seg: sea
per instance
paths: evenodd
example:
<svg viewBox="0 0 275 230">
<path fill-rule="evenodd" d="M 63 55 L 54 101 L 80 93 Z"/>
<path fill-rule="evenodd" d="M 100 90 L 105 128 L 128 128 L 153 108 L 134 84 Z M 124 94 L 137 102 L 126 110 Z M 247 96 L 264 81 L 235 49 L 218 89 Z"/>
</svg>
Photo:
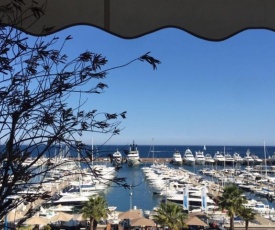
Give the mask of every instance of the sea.
<svg viewBox="0 0 275 230">
<path fill-rule="evenodd" d="M 159 205 L 163 198 L 153 193 L 145 178 L 141 168 L 146 166 L 150 166 L 151 163 L 141 163 L 140 165 L 131 167 L 126 164 L 123 164 L 121 169 L 117 172 L 117 176 L 127 178 L 127 183 L 131 185 L 131 189 L 127 189 L 112 184 L 105 192 L 106 199 L 109 206 L 116 206 L 118 211 L 126 211 L 133 208 L 136 208 L 144 210 L 153 210 L 153 208 Z M 204 154 L 210 153 L 213 157 L 217 151 L 228 153 L 232 155 L 236 152 L 240 154 L 242 157 L 246 156 L 246 153 L 249 148 L 250 153 L 258 156 L 263 159 L 272 157 L 275 152 L 275 146 L 186 146 L 188 145 L 180 146 L 163 145 L 155 146 L 140 145 L 138 148 L 141 158 L 154 158 L 156 161 L 160 158 L 164 158 L 171 159 L 175 150 L 179 151 L 183 154 L 188 147 L 194 154 L 197 151 L 204 151 Z M 169 161 L 165 161 L 169 167 L 181 167 L 197 174 L 200 169 L 208 167 L 206 166 L 186 166 L 188 165 L 176 166 L 172 165 Z M 105 146 L 107 152 L 109 153 L 118 150 L 123 153 L 125 146 Z M 272 207 L 275 207 L 274 203 L 265 199 L 264 202 Z M 255 198 L 253 194 L 246 194 L 251 198 Z M 100 152 L 102 153 L 105 151 L 101 148 Z M 233 166 L 225 166 L 229 168 Z"/>
</svg>

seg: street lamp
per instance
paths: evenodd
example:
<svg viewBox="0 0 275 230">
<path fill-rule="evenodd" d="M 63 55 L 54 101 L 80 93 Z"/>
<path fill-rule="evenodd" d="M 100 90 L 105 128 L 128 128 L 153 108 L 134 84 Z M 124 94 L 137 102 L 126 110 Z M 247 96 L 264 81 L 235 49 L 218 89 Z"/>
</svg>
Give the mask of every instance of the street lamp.
<svg viewBox="0 0 275 230">
<path fill-rule="evenodd" d="M 132 194 L 133 196 L 132 190 L 132 186 L 130 184 L 130 210 L 132 210 Z"/>
</svg>

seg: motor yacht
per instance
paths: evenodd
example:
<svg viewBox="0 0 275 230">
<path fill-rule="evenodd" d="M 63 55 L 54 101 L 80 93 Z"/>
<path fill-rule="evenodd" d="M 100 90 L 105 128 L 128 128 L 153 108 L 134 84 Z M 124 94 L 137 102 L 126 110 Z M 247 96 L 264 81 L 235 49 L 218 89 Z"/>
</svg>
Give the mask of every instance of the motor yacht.
<svg viewBox="0 0 275 230">
<path fill-rule="evenodd" d="M 192 189 L 191 187 L 188 192 L 188 196 L 189 208 L 190 210 L 203 207 L 202 206 L 202 194 L 201 189 L 197 190 L 197 188 Z M 183 191 L 179 191 L 176 193 L 172 194 L 168 194 L 167 197 L 164 198 L 167 200 L 182 205 L 183 203 L 184 196 L 183 195 Z M 206 197 L 207 206 L 212 205 L 216 204 L 215 203 L 207 194 Z"/>
<path fill-rule="evenodd" d="M 228 153 L 224 154 L 224 156 L 225 164 L 232 165 L 234 164 L 234 159 L 231 155 L 230 153 Z"/>
<path fill-rule="evenodd" d="M 173 153 L 172 162 L 173 164 L 178 165 L 182 164 L 183 162 L 183 161 L 182 157 L 179 151 L 177 150 Z"/>
<path fill-rule="evenodd" d="M 217 151 L 214 156 L 213 158 L 216 164 L 224 164 L 225 162 L 225 157 L 218 151 Z"/>
<path fill-rule="evenodd" d="M 188 165 L 194 165 L 195 163 L 195 158 L 192 152 L 189 148 L 187 148 L 183 156 L 183 162 Z"/>
<path fill-rule="evenodd" d="M 196 151 L 195 154 L 195 163 L 199 165 L 204 165 L 205 163 L 205 159 L 204 152 L 200 151 Z"/>
<path fill-rule="evenodd" d="M 111 157 L 112 164 L 116 166 L 122 164 L 122 155 L 120 151 L 118 150 L 116 151 L 112 154 L 112 159 Z"/>
<path fill-rule="evenodd" d="M 129 150 L 124 150 L 124 154 L 125 153 L 127 157 L 126 156 L 128 166 L 132 166 L 139 165 L 140 163 L 140 158 L 139 151 L 137 146 L 134 142 L 133 140 L 133 144 L 129 146 Z"/>
<path fill-rule="evenodd" d="M 207 164 L 211 164 L 215 163 L 215 162 L 212 156 L 208 153 L 205 155 L 205 163 Z"/>
<path fill-rule="evenodd" d="M 233 155 L 233 156 L 235 163 L 237 163 L 242 164 L 244 160 L 243 159 L 240 155 L 239 153 L 235 152 Z"/>
<path fill-rule="evenodd" d="M 253 158 L 255 166 L 256 164 L 259 165 L 257 164 L 262 164 L 263 162 L 264 161 L 257 156 L 258 155 L 252 154 L 251 157 Z"/>
<path fill-rule="evenodd" d="M 254 160 L 250 154 L 250 150 L 248 149 L 246 153 L 246 155 L 243 159 L 246 164 L 249 165 L 254 163 Z"/>
</svg>

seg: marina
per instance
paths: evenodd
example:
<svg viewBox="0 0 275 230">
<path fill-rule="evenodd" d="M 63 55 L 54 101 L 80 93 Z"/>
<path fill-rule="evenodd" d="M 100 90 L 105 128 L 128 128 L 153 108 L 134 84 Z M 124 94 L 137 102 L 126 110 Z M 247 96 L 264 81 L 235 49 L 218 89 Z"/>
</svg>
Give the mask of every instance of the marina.
<svg viewBox="0 0 275 230">
<path fill-rule="evenodd" d="M 275 229 L 275 182 L 275 167 L 263 160 L 264 164 L 247 164 L 231 160 L 237 158 L 233 157 L 227 162 L 221 162 L 204 160 L 196 163 L 196 157 L 194 163 L 186 162 L 174 164 L 172 153 L 169 157 L 159 157 L 156 151 L 150 152 L 154 157 L 146 157 L 139 151 L 139 164 L 128 164 L 126 159 L 120 155 L 119 147 L 113 151 L 113 158 L 99 157 L 93 162 L 92 166 L 96 169 L 100 176 L 99 178 L 93 178 L 91 174 L 86 169 L 82 169 L 82 178 L 78 176 L 76 165 L 68 158 L 62 166 L 67 170 L 75 172 L 54 183 L 47 183 L 42 188 L 30 187 L 14 195 L 19 196 L 24 193 L 48 192 L 51 197 L 50 201 L 40 201 L 33 204 L 36 211 L 34 215 L 42 216 L 49 219 L 53 218 L 61 211 L 72 215 L 76 215 L 76 208 L 80 209 L 83 202 L 87 201 L 89 196 L 95 196 L 99 194 L 104 194 L 108 203 L 108 208 L 116 210 L 117 213 L 124 212 L 131 210 L 142 210 L 143 215 L 150 218 L 160 203 L 170 201 L 183 206 L 183 194 L 188 187 L 189 198 L 188 209 L 190 215 L 205 215 L 207 224 L 214 222 L 227 227 L 229 223 L 228 217 L 219 211 L 216 201 L 217 197 L 221 194 L 223 186 L 229 183 L 235 183 L 243 190 L 248 200 L 248 204 L 257 214 L 257 221 L 250 224 L 255 228 L 262 228 L 267 226 L 271 229 Z M 130 189 L 126 189 L 111 182 L 112 178 L 117 177 L 127 178 L 127 184 L 130 185 Z M 206 207 L 203 210 L 202 197 L 202 189 L 207 189 Z M 116 214 L 106 220 L 117 224 L 121 221 Z M 17 208 L 16 212 L 23 216 L 25 209 L 23 205 Z M 236 222 L 236 227 L 241 228 L 245 226 L 243 221 Z M 116 166 L 119 161 L 120 169 L 116 171 Z M 114 155 L 120 159 L 114 163 Z M 62 173 L 60 171 L 55 170 L 55 173 Z M 202 155 L 202 151 L 195 156 Z"/>
</svg>

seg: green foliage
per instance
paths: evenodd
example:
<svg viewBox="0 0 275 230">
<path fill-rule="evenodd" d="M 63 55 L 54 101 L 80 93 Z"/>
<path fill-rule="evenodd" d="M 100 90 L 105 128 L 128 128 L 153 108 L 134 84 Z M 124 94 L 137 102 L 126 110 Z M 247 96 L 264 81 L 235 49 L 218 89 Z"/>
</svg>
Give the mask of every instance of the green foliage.
<svg viewBox="0 0 275 230">
<path fill-rule="evenodd" d="M 154 221 L 158 224 L 164 227 L 166 226 L 171 230 L 178 230 L 185 226 L 184 221 L 187 217 L 187 215 L 180 206 L 174 203 L 170 202 L 165 202 L 167 203 L 161 203 L 157 210 L 155 215 L 153 217 Z"/>
<path fill-rule="evenodd" d="M 240 215 L 245 222 L 245 226 L 246 230 L 248 229 L 249 221 L 252 221 L 256 219 L 256 215 L 257 215 L 255 211 L 253 209 L 245 207 L 241 207 L 243 208 L 240 208 L 239 213 L 239 217 Z"/>
<path fill-rule="evenodd" d="M 243 193 L 236 185 L 232 184 L 233 185 L 229 185 L 225 186 L 222 194 L 219 198 L 218 203 L 219 208 L 223 210 L 226 209 L 227 211 L 227 213 L 230 218 L 230 226 L 231 230 L 234 230 L 234 217 L 237 216 L 244 207 L 244 205 L 247 201 L 245 196 L 243 196 Z"/>
<path fill-rule="evenodd" d="M 95 197 L 91 196 L 87 202 L 86 201 L 81 211 L 82 214 L 84 219 L 90 218 L 90 229 L 95 229 L 97 222 L 101 220 L 102 219 L 106 219 L 107 217 L 108 212 L 109 212 L 107 208 L 107 202 L 105 198 L 106 197 L 100 196 Z"/>
<path fill-rule="evenodd" d="M 33 228 L 30 226 L 23 226 L 15 229 L 19 230 L 31 230 Z"/>
<path fill-rule="evenodd" d="M 43 229 L 46 230 L 51 230 L 51 226 L 50 225 L 46 225 L 46 227 L 45 225 Z"/>
</svg>

